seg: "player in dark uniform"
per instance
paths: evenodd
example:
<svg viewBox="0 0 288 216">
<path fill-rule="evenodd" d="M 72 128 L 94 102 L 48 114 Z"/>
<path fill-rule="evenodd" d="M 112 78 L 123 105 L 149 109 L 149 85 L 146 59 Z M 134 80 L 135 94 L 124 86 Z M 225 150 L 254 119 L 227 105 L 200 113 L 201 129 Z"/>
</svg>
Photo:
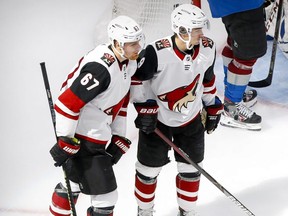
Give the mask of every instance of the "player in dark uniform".
<svg viewBox="0 0 288 216">
<path fill-rule="evenodd" d="M 60 94 L 55 104 L 56 118 L 56 130 L 58 138 L 58 142 L 53 146 L 50 152 L 55 162 L 55 166 L 63 166 L 71 183 L 73 198 L 76 202 L 80 192 L 91 195 L 91 205 L 87 211 L 87 216 L 112 216 L 114 207 L 117 200 L 117 185 L 112 167 L 129 148 L 130 143 L 129 139 L 125 138 L 126 130 L 126 111 L 129 100 L 128 95 L 131 82 L 131 78 L 137 69 L 137 64 L 136 60 L 144 46 L 143 42 L 144 38 L 142 30 L 136 22 L 127 16 L 119 16 L 111 21 L 108 26 L 108 34 L 110 43 L 100 45 L 81 58 L 68 76 L 62 86 Z M 54 191 L 50 208 L 51 215 L 59 216 L 70 215 L 71 212 L 66 189 L 64 184 L 58 183 Z"/>
<path fill-rule="evenodd" d="M 264 0 L 256 0 L 250 1 L 236 0 L 232 1 L 228 0 L 219 1 L 215 0 L 208 0 L 213 17 L 221 17 L 226 29 L 228 36 L 227 43 L 222 52 L 224 67 L 224 72 L 225 76 L 224 81 L 225 88 L 224 97 L 225 95 L 224 104 L 225 110 L 221 119 L 221 124 L 227 126 L 247 129 L 252 130 L 261 130 L 261 117 L 251 110 L 242 100 L 243 95 L 248 84 L 252 73 L 253 67 L 259 57 L 263 56 L 266 52 L 267 46 L 265 25 L 263 11 L 263 6 Z"/>
<path fill-rule="evenodd" d="M 140 66 L 135 75 L 140 79 L 151 79 L 131 87 L 131 93 L 138 115 L 135 121 L 136 125 L 139 129 L 139 138 L 136 167 L 135 188 L 135 194 L 138 205 L 138 216 L 153 216 L 154 201 L 157 179 L 162 167 L 171 161 L 168 157 L 169 146 L 154 132 L 156 126 L 160 130 L 189 156 L 193 161 L 201 166 L 204 156 L 204 132 L 211 133 L 215 130 L 220 118 L 223 105 L 216 95 L 214 68 L 215 54 L 215 45 L 213 41 L 203 35 L 203 29 L 208 23 L 207 18 L 202 10 L 192 4 L 184 4 L 177 7 L 171 14 L 172 28 L 174 35 L 157 40 L 146 47 L 145 51 L 140 54 L 141 59 L 138 65 Z M 176 189 L 180 216 L 187 215 L 191 216 L 195 214 L 195 206 L 197 199 L 200 180 L 200 173 L 175 151 L 174 155 L 177 162 Z M 201 115 L 203 107 L 206 115 Z"/>
</svg>

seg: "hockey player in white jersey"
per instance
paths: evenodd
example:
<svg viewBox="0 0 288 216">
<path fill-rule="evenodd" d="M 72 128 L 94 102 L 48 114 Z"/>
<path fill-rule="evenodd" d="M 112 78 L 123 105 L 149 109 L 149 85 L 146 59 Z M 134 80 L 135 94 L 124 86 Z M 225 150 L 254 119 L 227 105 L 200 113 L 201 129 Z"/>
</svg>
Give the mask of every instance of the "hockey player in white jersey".
<svg viewBox="0 0 288 216">
<path fill-rule="evenodd" d="M 203 30 L 208 24 L 207 17 L 201 9 L 191 4 L 184 4 L 177 7 L 171 14 L 172 28 L 174 35 L 157 40 L 146 47 L 145 52 L 139 54 L 144 56 L 140 62 L 140 67 L 134 76 L 143 79 L 142 75 L 151 76 L 150 80 L 145 82 L 142 89 L 137 84 L 131 89 L 132 99 L 138 102 L 134 103 L 138 114 L 135 120 L 136 127 L 140 129 L 137 155 L 135 183 L 135 194 L 138 205 L 138 216 L 152 216 L 154 211 L 154 201 L 157 178 L 163 166 L 169 163 L 168 152 L 170 148 L 154 131 L 156 127 L 186 153 L 196 163 L 201 164 L 204 157 L 204 132 L 212 133 L 218 125 L 223 108 L 223 104 L 216 95 L 214 68 L 215 54 L 215 45 L 213 41 L 203 35 Z M 176 178 L 177 201 L 179 206 L 179 216 L 194 216 L 200 180 L 200 173 L 190 164 L 177 153 L 174 152 L 178 171 Z M 201 112 L 203 108 L 206 114 L 202 116 Z"/>
<path fill-rule="evenodd" d="M 56 129 L 58 138 L 58 142 L 51 148 L 50 152 L 55 162 L 55 166 L 63 166 L 70 181 L 73 195 L 73 199 L 76 203 L 78 196 L 80 192 L 91 196 L 91 205 L 87 210 L 87 216 L 112 216 L 114 207 L 117 200 L 117 185 L 112 167 L 129 148 L 130 143 L 129 139 L 125 138 L 126 128 L 126 110 L 129 100 L 127 96 L 128 94 L 131 82 L 131 77 L 135 73 L 137 66 L 136 60 L 144 46 L 144 36 L 140 27 L 135 21 L 126 16 L 119 16 L 111 21 L 108 26 L 108 34 L 110 43 L 100 45 L 82 57 L 73 69 L 62 86 L 60 94 L 55 104 L 56 118 Z M 52 198 L 52 202 L 50 206 L 50 211 L 52 215 L 59 216 L 70 215 L 71 211 L 66 189 L 65 184 L 59 183 L 55 188 Z"/>
</svg>

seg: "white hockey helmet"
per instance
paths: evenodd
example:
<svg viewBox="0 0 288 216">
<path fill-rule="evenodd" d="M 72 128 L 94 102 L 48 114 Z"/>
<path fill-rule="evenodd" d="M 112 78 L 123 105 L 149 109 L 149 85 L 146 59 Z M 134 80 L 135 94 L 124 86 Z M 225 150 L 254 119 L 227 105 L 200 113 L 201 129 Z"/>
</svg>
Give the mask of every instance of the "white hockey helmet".
<svg viewBox="0 0 288 216">
<path fill-rule="evenodd" d="M 193 29 L 198 28 L 202 28 L 206 27 L 208 30 L 209 26 L 209 22 L 204 12 L 198 7 L 194 5 L 190 4 L 183 4 L 176 7 L 172 13 L 171 12 L 171 17 L 172 31 L 177 34 L 180 39 L 186 43 L 187 50 L 188 49 L 192 49 L 191 45 L 189 44 L 190 42 L 191 37 L 190 35 Z M 185 41 L 181 36 L 181 34 L 189 34 L 189 40 Z"/>
<path fill-rule="evenodd" d="M 131 18 L 127 16 L 122 15 L 117 17 L 110 21 L 108 25 L 108 34 L 109 40 L 112 45 L 114 45 L 114 40 L 118 41 L 120 45 L 120 46 L 124 47 L 124 43 L 144 40 L 144 35 L 142 31 L 142 28 Z"/>
<path fill-rule="evenodd" d="M 176 34 L 181 33 L 179 28 L 182 27 L 186 29 L 187 33 L 191 33 L 193 28 L 201 28 L 205 27 L 208 28 L 209 26 L 209 22 L 204 12 L 198 7 L 194 5 L 190 4 L 182 4 L 175 8 L 171 15 L 171 19 L 172 29 Z"/>
</svg>

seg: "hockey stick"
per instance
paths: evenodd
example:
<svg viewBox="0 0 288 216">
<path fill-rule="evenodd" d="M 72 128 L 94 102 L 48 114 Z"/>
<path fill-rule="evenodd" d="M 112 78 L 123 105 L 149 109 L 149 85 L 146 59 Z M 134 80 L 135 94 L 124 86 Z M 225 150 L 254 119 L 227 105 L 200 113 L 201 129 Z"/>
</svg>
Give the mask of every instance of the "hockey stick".
<svg viewBox="0 0 288 216">
<path fill-rule="evenodd" d="M 178 147 L 171 141 L 157 128 L 156 128 L 154 132 L 170 146 L 181 156 L 188 162 L 193 166 L 202 174 L 211 182 L 221 191 L 229 198 L 248 215 L 252 216 L 256 216 L 246 207 L 234 196 L 219 183 L 208 173 L 201 167 L 196 163 L 192 161 L 188 155 L 180 148 Z"/>
<path fill-rule="evenodd" d="M 45 65 L 45 62 L 41 62 L 43 63 L 40 63 L 42 74 L 46 91 L 48 101 L 50 110 L 51 116 L 52 121 L 55 135 L 57 141 L 56 126 L 56 121 L 55 112 L 53 104 L 52 96 L 51 94 L 49 82 Z M 72 213 L 73 216 L 77 216 L 75 206 L 75 204 L 73 200 L 73 197 L 70 183 L 68 178 L 67 178 L 65 169 L 62 167 L 67 190 L 69 204 L 71 209 Z"/>
<path fill-rule="evenodd" d="M 272 48 L 272 52 L 271 57 L 269 70 L 268 75 L 265 79 L 259 81 L 255 81 L 249 82 L 249 86 L 258 88 L 270 86 L 272 82 L 272 80 L 274 69 L 275 62 L 276 56 L 277 47 L 279 35 L 280 25 L 283 7 L 283 0 L 279 0 L 279 5 L 277 14 L 277 18 L 276 23 L 274 37 Z"/>
</svg>

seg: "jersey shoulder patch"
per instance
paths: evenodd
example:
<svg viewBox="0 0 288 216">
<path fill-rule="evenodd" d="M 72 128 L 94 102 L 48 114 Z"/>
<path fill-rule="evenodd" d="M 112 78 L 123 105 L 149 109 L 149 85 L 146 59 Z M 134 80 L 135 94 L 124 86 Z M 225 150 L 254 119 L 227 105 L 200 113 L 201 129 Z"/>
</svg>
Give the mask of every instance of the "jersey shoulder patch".
<svg viewBox="0 0 288 216">
<path fill-rule="evenodd" d="M 107 65 L 109 67 L 115 62 L 115 58 L 110 54 L 108 53 L 104 53 L 102 57 L 101 56 L 101 60 L 103 60 Z"/>
<path fill-rule="evenodd" d="M 157 50 L 161 50 L 162 49 L 171 47 L 171 44 L 169 40 L 167 39 L 163 39 L 156 41 L 155 44 Z"/>
<path fill-rule="evenodd" d="M 202 38 L 202 43 L 203 47 L 207 47 L 212 48 L 214 45 L 214 41 L 212 39 L 205 37 Z"/>
</svg>

